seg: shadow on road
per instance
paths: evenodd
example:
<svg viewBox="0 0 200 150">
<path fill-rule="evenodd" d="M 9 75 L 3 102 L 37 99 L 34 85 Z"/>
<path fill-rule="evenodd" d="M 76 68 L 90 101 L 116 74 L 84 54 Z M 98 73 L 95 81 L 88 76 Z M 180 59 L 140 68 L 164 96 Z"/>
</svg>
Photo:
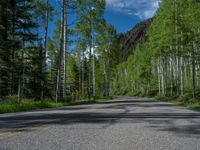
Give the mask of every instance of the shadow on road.
<svg viewBox="0 0 200 150">
<path fill-rule="evenodd" d="M 152 113 L 153 112 L 145 113 L 134 113 L 134 111 L 129 112 L 126 108 L 128 107 L 135 106 L 133 107 L 141 106 L 141 103 L 144 103 L 143 101 L 129 101 L 123 102 L 116 101 L 116 105 L 111 108 L 114 109 L 122 109 L 126 110 L 122 113 L 116 111 L 110 112 L 94 112 L 74 113 L 68 114 L 70 113 L 55 113 L 55 112 L 51 114 L 50 112 L 46 113 L 40 112 L 42 113 L 37 113 L 7 117 L 0 117 L 0 131 L 10 130 L 14 130 L 27 127 L 47 125 L 54 124 L 61 125 L 80 124 L 84 123 L 95 124 L 104 124 L 104 127 L 108 127 L 111 125 L 118 123 L 145 123 L 146 127 L 158 130 L 159 131 L 168 131 L 178 134 L 184 134 L 189 136 L 193 135 L 200 137 L 200 113 L 172 113 L 170 110 L 169 113 L 162 113 L 158 112 Z M 174 105 L 163 103 L 159 103 L 151 104 L 155 101 L 145 101 L 144 109 L 145 109 L 145 106 L 158 108 L 162 107 L 174 107 Z M 185 123 L 177 125 L 175 122 L 183 120 L 182 121 L 187 123 Z M 71 108 L 73 109 L 77 109 L 78 105 L 77 108 Z M 111 102 L 106 102 L 109 103 Z M 106 106 L 105 109 L 106 111 Z M 64 109 L 66 108 L 61 108 Z"/>
</svg>

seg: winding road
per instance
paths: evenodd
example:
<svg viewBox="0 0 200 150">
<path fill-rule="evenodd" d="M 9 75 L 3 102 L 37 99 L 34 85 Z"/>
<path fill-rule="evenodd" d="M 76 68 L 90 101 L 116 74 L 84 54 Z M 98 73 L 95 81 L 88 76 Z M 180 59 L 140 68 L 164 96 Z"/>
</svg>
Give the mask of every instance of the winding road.
<svg viewBox="0 0 200 150">
<path fill-rule="evenodd" d="M 48 109 L 25 112 L 4 114 L 0 114 L 0 150 L 200 150 L 200 113 L 195 111 L 189 110 L 183 107 L 169 103 L 156 101 L 148 98 L 132 97 L 116 97 L 115 99 L 103 103 L 86 105 L 73 106 L 69 106 L 53 109 Z"/>
</svg>

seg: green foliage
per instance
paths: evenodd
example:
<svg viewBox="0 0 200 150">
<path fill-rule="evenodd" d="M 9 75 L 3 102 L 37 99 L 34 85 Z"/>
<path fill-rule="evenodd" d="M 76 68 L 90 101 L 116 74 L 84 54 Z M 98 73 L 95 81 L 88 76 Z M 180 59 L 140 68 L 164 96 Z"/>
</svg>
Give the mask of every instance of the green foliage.
<svg viewBox="0 0 200 150">
<path fill-rule="evenodd" d="M 97 98 L 97 99 L 92 101 L 88 100 L 82 100 L 67 102 L 61 102 L 57 103 L 50 101 L 46 100 L 44 101 L 34 101 L 30 99 L 24 100 L 20 102 L 15 102 L 18 100 L 13 97 L 9 96 L 8 95 L 9 100 L 12 99 L 12 102 L 8 103 L 2 103 L 0 106 L 0 113 L 5 113 L 16 112 L 32 110 L 38 109 L 51 108 L 55 108 L 63 106 L 79 105 L 90 104 L 105 102 L 105 101 L 113 99 L 111 98 L 113 97 Z"/>
<path fill-rule="evenodd" d="M 14 112 L 25 111 L 37 109 L 46 108 L 53 108 L 63 106 L 63 104 L 61 103 L 57 103 L 46 101 L 38 101 L 38 102 L 36 101 L 24 100 L 24 102 L 17 103 L 13 103 L 1 104 L 0 107 L 0 113 Z"/>
<path fill-rule="evenodd" d="M 116 35 L 114 27 L 107 24 L 103 17 L 105 6 L 105 0 L 84 0 L 62 1 L 61 5 L 56 6 L 52 6 L 50 0 L 9 0 L 0 2 L 0 43 L 0 100 L 3 102 L 7 102 L 9 106 L 5 106 L 5 109 L 13 108 L 13 111 L 33 109 L 43 107 L 50 107 L 45 105 L 46 102 L 39 104 L 33 101 L 47 98 L 55 101 L 56 89 L 59 88 L 60 95 L 65 92 L 67 93 L 67 98 L 62 100 L 68 102 L 80 99 L 84 99 L 90 96 L 91 97 L 92 90 L 97 92 L 92 96 L 95 98 L 109 95 L 110 68 L 114 61 L 110 58 L 112 51 L 112 45 Z M 75 17 L 81 19 L 74 24 L 76 25 L 69 28 L 67 25 L 61 25 L 64 21 L 58 19 L 54 21 L 56 28 L 52 37 L 48 37 L 48 21 L 53 22 L 53 16 L 58 15 L 54 18 L 60 17 L 59 11 L 66 7 L 67 11 L 64 18 L 67 20 L 68 11 L 71 11 Z M 61 35 L 66 36 L 66 48 L 61 50 L 64 39 Z M 58 87 L 58 76 L 62 83 L 62 85 Z M 66 62 L 66 69 L 64 73 L 64 62 Z M 63 27 L 66 28 L 66 35 L 64 34 Z M 66 77 L 66 83 L 62 82 L 64 81 L 63 77 Z M 63 62 L 64 54 L 67 54 L 65 59 Z M 15 103 L 20 103 L 12 107 L 10 105 L 15 105 Z M 88 54 L 88 49 L 90 49 L 90 54 Z M 60 69 L 60 75 L 57 74 Z"/>
<path fill-rule="evenodd" d="M 112 73 L 112 79 L 111 88 L 113 94 L 121 95 L 125 94 L 132 95 L 139 95 L 143 96 L 148 95 L 154 96 L 158 95 L 163 96 L 182 96 L 186 93 L 192 94 L 195 98 L 200 88 L 199 85 L 199 68 L 200 62 L 198 57 L 200 53 L 199 49 L 200 45 L 199 40 L 200 34 L 199 30 L 200 22 L 198 21 L 200 16 L 200 3 L 193 0 L 163 0 L 160 4 L 160 6 L 156 14 L 152 19 L 151 26 L 147 32 L 148 38 L 146 41 L 141 41 L 133 50 L 133 54 L 124 62 L 116 66 Z"/>
<path fill-rule="evenodd" d="M 1 64 L 0 71 L 0 96 L 4 96 L 9 95 L 16 94 L 17 90 L 17 83 L 24 79 L 22 79 L 22 74 L 29 74 L 26 71 L 31 63 L 33 57 L 32 52 L 32 44 L 37 38 L 33 30 L 38 27 L 33 18 L 33 10 L 34 6 L 31 0 L 16 1 L 14 0 L 9 0 L 0 3 L 0 28 L 1 32 L 0 39 L 1 44 L 0 49 L 0 66 Z"/>
</svg>

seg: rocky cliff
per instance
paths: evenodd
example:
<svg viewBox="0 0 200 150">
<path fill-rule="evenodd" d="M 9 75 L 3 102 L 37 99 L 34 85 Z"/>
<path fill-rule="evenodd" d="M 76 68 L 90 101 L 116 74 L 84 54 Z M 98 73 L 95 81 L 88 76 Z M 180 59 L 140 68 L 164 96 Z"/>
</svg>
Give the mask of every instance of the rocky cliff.
<svg viewBox="0 0 200 150">
<path fill-rule="evenodd" d="M 134 28 L 127 32 L 122 34 L 118 35 L 118 40 L 120 44 L 120 56 L 121 61 L 125 61 L 128 57 L 133 51 L 133 49 L 137 44 L 139 42 L 145 41 L 147 38 L 147 31 L 150 26 L 152 18 L 148 20 L 144 21 L 134 27 Z"/>
</svg>

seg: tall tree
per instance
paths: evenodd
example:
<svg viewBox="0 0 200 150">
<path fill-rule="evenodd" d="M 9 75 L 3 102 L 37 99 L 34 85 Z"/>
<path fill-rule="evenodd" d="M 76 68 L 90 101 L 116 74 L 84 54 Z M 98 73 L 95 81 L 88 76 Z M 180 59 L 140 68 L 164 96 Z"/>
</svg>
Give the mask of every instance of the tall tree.
<svg viewBox="0 0 200 150">
<path fill-rule="evenodd" d="M 62 97 L 62 92 L 64 92 L 63 94 L 64 98 L 66 96 L 65 89 L 62 90 L 62 88 L 65 88 L 66 80 L 66 67 L 65 63 L 66 55 L 66 33 L 67 29 L 66 20 L 67 20 L 66 13 L 66 0 L 62 0 L 62 7 L 61 22 L 60 39 L 60 49 L 58 57 L 58 67 L 57 74 L 56 97 L 56 101 L 57 103 L 58 99 Z M 65 80 L 62 80 L 63 79 Z"/>
<path fill-rule="evenodd" d="M 78 17 L 79 15 L 80 21 L 77 25 L 77 27 L 81 34 L 88 39 L 88 44 L 89 58 L 89 62 L 88 85 L 88 92 L 89 100 L 91 97 L 95 98 L 96 94 L 95 67 L 95 50 L 96 42 L 95 44 L 96 38 L 97 31 L 96 33 L 96 31 L 98 27 L 101 23 L 103 19 L 103 14 L 105 6 L 105 1 L 103 0 L 91 1 L 93 0 L 85 0 L 81 1 L 78 1 L 79 10 L 77 12 Z"/>
</svg>

